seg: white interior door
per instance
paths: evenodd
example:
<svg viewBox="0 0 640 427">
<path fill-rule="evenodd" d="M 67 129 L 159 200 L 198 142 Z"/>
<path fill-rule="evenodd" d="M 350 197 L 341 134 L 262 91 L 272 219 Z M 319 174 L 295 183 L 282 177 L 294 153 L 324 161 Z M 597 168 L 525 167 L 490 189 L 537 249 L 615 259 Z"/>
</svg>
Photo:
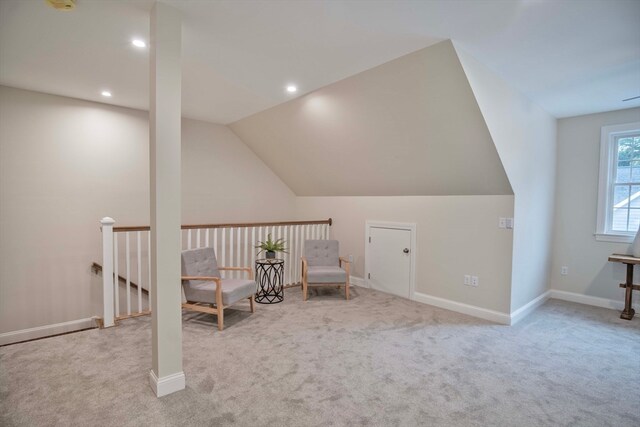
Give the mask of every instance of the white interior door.
<svg viewBox="0 0 640 427">
<path fill-rule="evenodd" d="M 410 291 L 411 286 L 411 231 L 407 229 L 388 228 L 373 226 L 369 226 L 368 254 L 367 265 L 369 286 L 374 289 L 411 299 Z"/>
</svg>

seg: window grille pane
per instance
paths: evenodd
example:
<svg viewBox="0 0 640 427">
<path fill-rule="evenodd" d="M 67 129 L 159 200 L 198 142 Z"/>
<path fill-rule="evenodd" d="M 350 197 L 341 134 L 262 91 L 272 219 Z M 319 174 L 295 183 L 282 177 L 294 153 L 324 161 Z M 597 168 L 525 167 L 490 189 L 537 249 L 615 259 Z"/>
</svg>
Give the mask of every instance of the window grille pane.
<svg viewBox="0 0 640 427">
<path fill-rule="evenodd" d="M 629 161 L 633 159 L 634 155 L 634 147 L 632 139 L 628 138 L 619 138 L 617 141 L 617 155 L 618 165 L 629 166 Z"/>
<path fill-rule="evenodd" d="M 635 160 L 631 161 L 631 181 L 634 182 L 640 182 L 640 160 Z"/>
<path fill-rule="evenodd" d="M 629 214 L 629 224 L 627 232 L 628 231 L 637 231 L 640 224 L 640 209 L 630 209 Z"/>
<path fill-rule="evenodd" d="M 627 227 L 628 215 L 629 210 L 625 206 L 625 208 L 613 208 L 612 225 L 612 231 L 627 231 Z"/>
<path fill-rule="evenodd" d="M 616 183 L 626 183 L 631 182 L 631 168 L 629 165 L 629 161 L 624 162 L 618 162 L 617 172 L 616 177 Z M 634 170 L 634 173 L 640 174 L 640 165 L 639 168 Z"/>
<path fill-rule="evenodd" d="M 640 208 L 640 185 L 633 185 L 635 186 L 631 186 L 630 205 L 630 207 L 633 207 Z"/>
<path fill-rule="evenodd" d="M 616 185 L 614 188 L 614 208 L 625 208 L 626 210 L 629 200 L 629 192 L 630 186 L 626 185 Z"/>
</svg>

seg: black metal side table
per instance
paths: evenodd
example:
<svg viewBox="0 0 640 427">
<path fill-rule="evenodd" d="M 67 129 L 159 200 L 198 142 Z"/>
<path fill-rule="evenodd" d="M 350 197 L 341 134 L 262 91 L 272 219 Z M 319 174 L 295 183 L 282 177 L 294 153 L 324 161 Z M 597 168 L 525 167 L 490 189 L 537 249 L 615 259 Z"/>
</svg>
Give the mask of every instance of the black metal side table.
<svg viewBox="0 0 640 427">
<path fill-rule="evenodd" d="M 255 299 L 256 302 L 264 304 L 270 304 L 282 302 L 284 298 L 284 290 L 283 286 L 284 272 L 284 259 L 257 259 L 255 262 L 255 279 L 258 286 Z"/>
</svg>

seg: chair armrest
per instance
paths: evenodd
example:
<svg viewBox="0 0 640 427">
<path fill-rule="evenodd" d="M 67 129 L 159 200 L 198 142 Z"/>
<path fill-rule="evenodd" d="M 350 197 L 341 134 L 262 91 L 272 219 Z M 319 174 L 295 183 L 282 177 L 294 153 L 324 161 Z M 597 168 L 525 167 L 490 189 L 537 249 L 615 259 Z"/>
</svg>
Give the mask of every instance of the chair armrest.
<svg viewBox="0 0 640 427">
<path fill-rule="evenodd" d="M 351 262 L 347 259 L 343 257 L 339 257 L 340 267 L 342 267 L 343 267 L 346 272 L 348 276 L 350 273 L 350 266 Z M 344 267 L 343 266 L 343 264 L 347 264 Z"/>
<path fill-rule="evenodd" d="M 254 279 L 253 274 L 253 270 L 249 267 L 218 267 L 218 270 L 225 271 L 244 271 L 248 273 L 249 277 L 252 281 Z"/>
<path fill-rule="evenodd" d="M 302 264 L 302 275 L 303 279 L 307 275 L 308 263 L 306 257 L 302 256 L 301 258 Z"/>
</svg>

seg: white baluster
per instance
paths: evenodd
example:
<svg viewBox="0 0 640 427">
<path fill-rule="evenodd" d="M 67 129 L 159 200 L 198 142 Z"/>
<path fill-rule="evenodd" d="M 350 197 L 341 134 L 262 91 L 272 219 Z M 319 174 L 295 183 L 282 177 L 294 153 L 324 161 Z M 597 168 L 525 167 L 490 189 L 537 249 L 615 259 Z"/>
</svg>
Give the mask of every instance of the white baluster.
<svg viewBox="0 0 640 427">
<path fill-rule="evenodd" d="M 262 235 L 263 227 L 258 227 L 258 242 L 262 242 L 263 240 Z M 256 251 L 256 258 L 260 257 L 258 256 L 263 256 L 262 254 L 258 255 L 258 252 L 261 250 L 257 248 L 256 247 L 255 253 Z M 258 244 L 257 242 L 256 245 Z"/>
<path fill-rule="evenodd" d="M 119 262 L 118 233 L 114 233 L 114 284 L 115 306 L 115 315 L 117 318 L 120 314 L 119 299 Z"/>
<path fill-rule="evenodd" d="M 300 259 L 301 255 L 300 234 L 302 226 L 298 225 L 295 228 L 295 278 L 296 282 L 300 279 L 301 275 L 300 266 L 301 262 Z"/>
<path fill-rule="evenodd" d="M 210 241 L 210 230 L 208 227 L 205 232 L 205 238 L 206 242 L 205 247 L 209 247 Z"/>
<path fill-rule="evenodd" d="M 273 226 L 272 229 L 272 236 L 274 241 L 277 241 L 280 237 L 280 227 L 278 226 Z M 280 257 L 280 253 L 276 253 L 276 257 Z"/>
<path fill-rule="evenodd" d="M 138 291 L 137 295 L 138 299 L 138 313 L 142 312 L 142 274 L 141 251 L 141 232 L 137 230 L 137 269 L 138 287 Z"/>
<path fill-rule="evenodd" d="M 238 228 L 237 230 L 236 251 L 236 255 L 235 266 L 242 266 L 241 257 L 241 236 L 242 228 Z M 242 276 L 238 273 L 240 272 L 235 272 L 235 274 L 236 278 L 240 278 Z"/>
<path fill-rule="evenodd" d="M 187 232 L 187 248 L 189 251 L 192 247 L 192 240 L 191 229 L 188 229 Z"/>
<path fill-rule="evenodd" d="M 234 266 L 234 228 L 230 228 L 230 235 L 229 242 L 230 240 L 229 257 L 229 263 L 223 265 Z M 225 277 L 228 277 L 233 278 L 234 276 L 233 271 L 225 273 Z"/>
<path fill-rule="evenodd" d="M 284 273 L 284 284 L 290 284 L 290 252 L 289 247 L 290 245 L 288 241 L 289 240 L 288 235 L 288 226 L 285 225 L 283 228 L 283 236 L 285 249 L 289 253 L 283 253 L 283 259 L 285 260 Z"/>
<path fill-rule="evenodd" d="M 293 235 L 295 226 L 288 226 L 287 229 L 288 229 L 287 233 L 289 242 L 288 243 L 289 252 L 288 256 L 289 264 L 289 280 L 290 284 L 294 284 L 295 282 L 294 270 L 295 258 L 293 252 L 294 244 L 293 239 Z"/>
<path fill-rule="evenodd" d="M 196 236 L 196 248 L 200 248 L 201 234 L 201 230 L 199 229 L 197 229 Z"/>
<path fill-rule="evenodd" d="M 131 314 L 130 288 L 130 243 L 129 232 L 125 232 L 126 240 L 125 238 L 126 246 L 125 258 L 126 272 L 126 291 L 127 311 L 127 315 Z"/>
<path fill-rule="evenodd" d="M 302 272 L 302 265 L 300 259 L 304 254 L 304 243 L 305 239 L 306 227 L 305 225 L 302 225 L 299 230 L 300 234 L 299 239 L 299 249 L 300 251 L 298 259 L 299 276 L 297 277 L 301 278 Z"/>
<path fill-rule="evenodd" d="M 151 231 L 149 230 L 147 234 L 148 234 L 148 250 L 147 254 L 148 264 L 148 308 L 150 311 L 151 307 L 152 286 L 151 284 Z"/>
<path fill-rule="evenodd" d="M 113 245 L 114 240 L 113 231 L 113 225 L 115 222 L 112 218 L 106 217 L 101 220 L 103 245 L 103 294 L 103 327 L 110 327 L 115 325 L 114 318 L 114 281 L 113 258 L 114 254 Z"/>
<path fill-rule="evenodd" d="M 289 265 L 287 270 L 289 278 L 289 284 L 294 284 L 293 269 L 292 271 L 293 263 L 293 259 L 292 250 L 293 246 L 292 242 L 293 234 L 293 226 L 289 225 L 286 233 L 288 241 L 287 245 L 288 251 L 287 257 Z"/>
<path fill-rule="evenodd" d="M 218 265 L 225 266 L 226 266 L 226 230 L 225 228 L 221 228 L 221 235 L 222 233 L 221 241 L 222 245 L 221 250 L 221 261 L 223 263 Z M 225 273 L 221 272 L 221 276 L 226 277 Z"/>
<path fill-rule="evenodd" d="M 257 245 L 256 238 L 256 227 L 252 227 L 251 236 L 250 261 L 251 260 L 250 264 L 250 268 L 254 269 L 254 265 L 256 257 L 256 255 L 255 257 L 256 251 L 255 246 Z"/>
<path fill-rule="evenodd" d="M 216 257 L 218 257 L 220 253 L 218 249 L 218 228 L 214 228 L 213 231 L 213 246 L 215 253 Z"/>
<path fill-rule="evenodd" d="M 244 230 L 244 253 L 243 266 L 247 267 L 251 267 L 251 265 L 249 261 L 249 246 L 248 241 L 249 229 L 247 226 Z"/>
</svg>

